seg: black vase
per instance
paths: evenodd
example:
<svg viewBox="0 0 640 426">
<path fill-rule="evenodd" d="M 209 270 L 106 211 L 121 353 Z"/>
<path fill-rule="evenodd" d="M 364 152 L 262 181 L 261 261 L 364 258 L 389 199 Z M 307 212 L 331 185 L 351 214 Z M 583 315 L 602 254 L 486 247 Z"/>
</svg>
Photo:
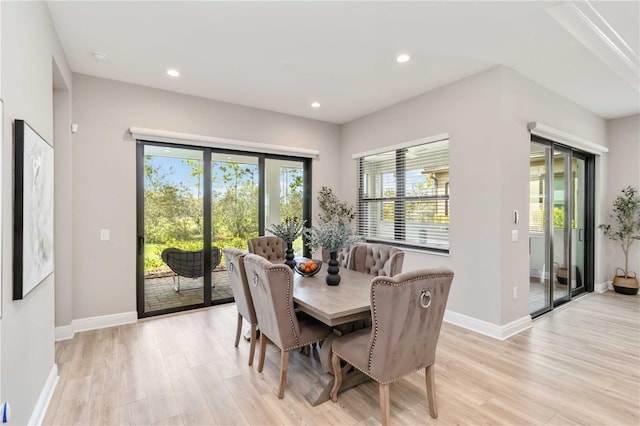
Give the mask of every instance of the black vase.
<svg viewBox="0 0 640 426">
<path fill-rule="evenodd" d="M 294 252 L 293 247 L 291 242 L 287 242 L 287 248 L 285 252 L 285 261 L 284 263 L 292 269 L 294 269 L 295 264 L 294 257 Z"/>
<path fill-rule="evenodd" d="M 339 263 L 337 260 L 337 252 L 330 252 L 330 258 L 328 262 L 328 266 L 327 271 L 328 273 L 325 278 L 327 285 L 334 286 L 339 284 L 341 278 L 339 274 Z"/>
</svg>

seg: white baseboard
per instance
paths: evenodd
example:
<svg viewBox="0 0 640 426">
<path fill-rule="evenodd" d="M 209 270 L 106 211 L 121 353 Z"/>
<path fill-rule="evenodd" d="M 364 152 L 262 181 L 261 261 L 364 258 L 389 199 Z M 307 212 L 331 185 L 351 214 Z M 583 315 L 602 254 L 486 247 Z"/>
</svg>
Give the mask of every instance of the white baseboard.
<svg viewBox="0 0 640 426">
<path fill-rule="evenodd" d="M 29 425 L 42 425 L 47 410 L 53 394 L 59 379 L 57 366 L 55 363 L 51 368 L 50 372 L 41 392 L 28 424 Z"/>
<path fill-rule="evenodd" d="M 449 310 L 445 310 L 444 321 L 496 339 L 501 340 L 505 340 L 514 335 L 531 327 L 532 323 L 532 318 L 528 315 L 504 325 L 500 326 Z"/>
<path fill-rule="evenodd" d="M 67 326 L 63 326 L 57 327 L 55 329 L 55 341 L 58 341 L 72 339 L 74 335 L 74 333 L 73 329 L 71 325 Z"/>
<path fill-rule="evenodd" d="M 602 283 L 596 283 L 594 286 L 594 291 L 598 293 L 603 293 L 607 291 L 608 290 L 613 290 L 612 283 L 611 281 L 606 281 Z"/>
<path fill-rule="evenodd" d="M 137 311 L 116 314 L 77 319 L 71 321 L 71 325 L 67 326 L 56 327 L 55 332 L 56 341 L 69 339 L 73 338 L 74 334 L 78 332 L 86 331 L 127 324 L 136 323 L 138 319 Z"/>
</svg>

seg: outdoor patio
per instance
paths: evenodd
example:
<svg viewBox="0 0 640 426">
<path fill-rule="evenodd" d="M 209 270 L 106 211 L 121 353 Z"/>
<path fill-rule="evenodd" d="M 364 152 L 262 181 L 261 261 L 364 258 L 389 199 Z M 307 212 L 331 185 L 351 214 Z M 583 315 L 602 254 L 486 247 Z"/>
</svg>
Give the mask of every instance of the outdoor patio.
<svg viewBox="0 0 640 426">
<path fill-rule="evenodd" d="M 174 288 L 174 280 L 172 275 L 167 274 L 163 276 L 151 277 L 145 278 L 145 312 L 150 312 L 164 309 L 203 303 L 203 278 L 194 279 L 182 277 L 180 279 L 180 291 L 176 292 Z M 233 299 L 233 294 L 226 269 L 216 269 L 212 274 L 212 301 L 218 301 Z"/>
</svg>

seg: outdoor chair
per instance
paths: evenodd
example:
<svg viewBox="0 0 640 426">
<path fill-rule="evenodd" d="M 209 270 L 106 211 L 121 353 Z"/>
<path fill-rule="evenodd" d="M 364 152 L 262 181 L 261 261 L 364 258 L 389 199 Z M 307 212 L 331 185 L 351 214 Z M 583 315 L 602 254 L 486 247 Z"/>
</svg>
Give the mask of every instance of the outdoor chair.
<svg viewBox="0 0 640 426">
<path fill-rule="evenodd" d="M 332 363 L 335 379 L 331 394 L 332 401 L 337 402 L 337 395 L 342 383 L 341 359 L 379 383 L 381 419 L 383 425 L 389 425 L 390 411 L 389 384 L 400 379 L 404 376 L 424 368 L 426 376 L 426 385 L 430 415 L 437 418 L 434 370 L 436 348 L 449 292 L 453 277 L 453 272 L 445 268 L 434 268 L 411 271 L 392 277 L 376 277 L 372 279 L 371 296 L 371 307 L 373 327 L 361 330 L 335 338 L 332 343 Z"/>
<path fill-rule="evenodd" d="M 248 365 L 252 366 L 256 345 L 257 327 L 258 323 L 254 306 L 246 276 L 244 262 L 245 252 L 235 248 L 225 248 L 223 251 L 227 270 L 229 275 L 229 279 L 232 289 L 238 313 L 236 334 L 235 339 L 235 347 L 238 347 L 242 330 L 243 318 L 248 321 L 251 327 L 249 360 Z"/>
<path fill-rule="evenodd" d="M 174 273 L 173 277 L 174 283 L 174 288 L 176 292 L 180 292 L 180 277 L 192 278 L 196 278 L 204 276 L 204 260 L 203 249 L 195 251 L 185 250 L 173 247 L 170 247 L 163 250 L 161 254 L 162 259 Z M 221 253 L 219 248 L 215 247 L 211 247 L 211 263 L 209 273 L 221 262 Z M 177 285 L 176 282 L 176 275 L 177 277 Z"/>
<path fill-rule="evenodd" d="M 401 273 L 404 259 L 404 252 L 397 248 L 381 244 L 360 244 L 353 247 L 350 253 L 349 260 L 349 269 L 376 276 L 394 276 Z"/>
<path fill-rule="evenodd" d="M 255 254 L 248 254 L 244 257 L 246 274 L 260 329 L 260 351 L 258 372 L 262 372 L 265 360 L 267 339 L 275 344 L 281 351 L 280 378 L 278 397 L 282 400 L 287 379 L 289 352 L 323 340 L 332 333 L 332 329 L 308 315 L 298 316 L 294 310 L 293 295 L 293 270 L 284 264 L 273 264 L 262 257 Z"/>
<path fill-rule="evenodd" d="M 252 254 L 256 254 L 266 259 L 271 262 L 284 262 L 287 245 L 285 241 L 278 237 L 272 236 L 264 236 L 247 240 L 248 252 Z"/>
</svg>

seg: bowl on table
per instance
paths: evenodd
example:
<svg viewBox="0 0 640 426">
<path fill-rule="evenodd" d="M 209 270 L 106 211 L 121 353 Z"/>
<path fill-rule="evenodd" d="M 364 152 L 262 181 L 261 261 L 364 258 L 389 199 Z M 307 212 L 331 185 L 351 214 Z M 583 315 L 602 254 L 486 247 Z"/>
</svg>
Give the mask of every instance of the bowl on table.
<svg viewBox="0 0 640 426">
<path fill-rule="evenodd" d="M 312 276 L 316 274 L 320 271 L 322 265 L 322 261 L 316 259 L 296 258 L 295 263 L 294 270 L 298 273 L 303 276 L 308 277 Z"/>
</svg>

